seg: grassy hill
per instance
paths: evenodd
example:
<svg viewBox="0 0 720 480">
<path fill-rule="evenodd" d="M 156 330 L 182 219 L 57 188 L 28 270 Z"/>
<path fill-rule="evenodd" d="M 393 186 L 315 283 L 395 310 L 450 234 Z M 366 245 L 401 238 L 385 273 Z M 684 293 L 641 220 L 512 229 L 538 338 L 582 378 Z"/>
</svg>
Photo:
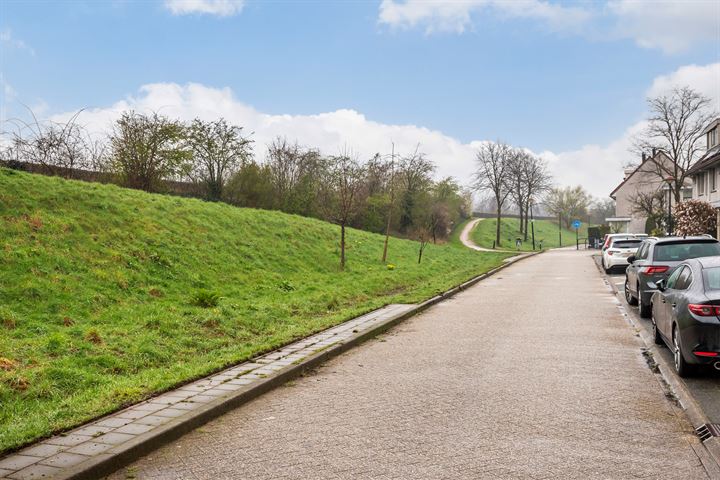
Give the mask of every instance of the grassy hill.
<svg viewBox="0 0 720 480">
<path fill-rule="evenodd" d="M 560 245 L 558 234 L 558 224 L 548 220 L 535 220 L 534 225 L 535 231 L 536 247 L 539 248 L 539 243 L 541 239 L 543 248 L 554 248 L 554 247 L 575 245 L 576 235 L 574 230 L 562 229 L 562 245 Z M 471 233 L 471 237 L 477 245 L 488 248 L 492 248 L 495 239 L 496 219 L 484 219 L 478 223 Z M 501 236 L 502 248 L 515 249 L 515 239 L 524 237 L 519 232 L 520 226 L 518 218 L 501 218 Z M 532 250 L 532 242 L 530 234 L 528 234 L 528 241 L 523 243 L 520 250 L 525 251 Z M 578 234 L 581 238 L 587 236 L 586 226 L 582 225 Z"/>
<path fill-rule="evenodd" d="M 389 258 L 394 270 L 380 262 L 384 237 L 362 231 L 348 230 L 348 269 L 341 273 L 338 268 L 339 227 L 321 221 L 274 212 L 238 208 L 223 204 L 145 193 L 112 186 L 71 181 L 0 169 L 0 452 L 75 425 L 184 382 L 209 373 L 386 304 L 420 301 L 499 264 L 505 255 L 487 254 L 445 246 L 428 245 L 421 265 L 417 264 L 417 242 L 391 238 Z"/>
</svg>

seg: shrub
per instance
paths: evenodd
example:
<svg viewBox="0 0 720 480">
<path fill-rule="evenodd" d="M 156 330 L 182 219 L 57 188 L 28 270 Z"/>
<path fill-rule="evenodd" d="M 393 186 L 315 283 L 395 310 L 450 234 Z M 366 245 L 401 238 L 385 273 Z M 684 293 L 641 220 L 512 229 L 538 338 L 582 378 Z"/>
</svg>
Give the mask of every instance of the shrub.
<svg viewBox="0 0 720 480">
<path fill-rule="evenodd" d="M 220 297 L 218 293 L 205 290 L 200 290 L 194 294 L 192 298 L 191 303 L 196 306 L 204 308 L 209 308 L 216 307 L 219 303 Z"/>
<path fill-rule="evenodd" d="M 675 234 L 681 236 L 690 235 L 715 234 L 716 224 L 716 209 L 706 202 L 698 200 L 688 200 L 676 205 L 674 212 Z"/>
</svg>

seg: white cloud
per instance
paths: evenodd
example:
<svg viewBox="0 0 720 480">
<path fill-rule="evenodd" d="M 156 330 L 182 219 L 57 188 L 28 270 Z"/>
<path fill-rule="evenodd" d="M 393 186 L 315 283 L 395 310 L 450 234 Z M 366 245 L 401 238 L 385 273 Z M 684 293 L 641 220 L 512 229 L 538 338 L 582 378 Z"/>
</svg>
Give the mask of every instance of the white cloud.
<svg viewBox="0 0 720 480">
<path fill-rule="evenodd" d="M 713 100 L 714 105 L 716 110 L 720 111 L 720 62 L 707 65 L 690 65 L 681 67 L 677 70 L 667 75 L 663 75 L 656 78 L 647 93 L 650 98 L 670 92 L 673 88 L 681 86 L 689 85 L 699 92 Z"/>
<path fill-rule="evenodd" d="M 242 11 L 244 4 L 244 0 L 165 0 L 165 8 L 169 10 L 175 15 L 200 14 L 205 14 L 214 15 L 222 17 L 231 16 L 238 14 Z"/>
<path fill-rule="evenodd" d="M 8 48 L 13 48 L 27 51 L 30 55 L 35 56 L 35 50 L 27 44 L 22 40 L 15 38 L 11 30 L 9 29 L 5 29 L 0 32 L 0 43 Z"/>
<path fill-rule="evenodd" d="M 575 7 L 566 7 L 540 0 L 517 0 L 513 1 L 493 0 L 468 0 L 460 2 L 437 0 L 407 0 L 401 3 L 395 0 L 383 0 L 380 6 L 379 22 L 393 27 L 408 28 L 423 26 L 427 33 L 446 31 L 462 33 L 472 24 L 471 14 L 487 10 L 502 17 L 535 19 L 540 21 L 546 26 L 554 30 L 566 31 L 567 30 L 576 31 L 592 16 L 588 10 Z"/>
<path fill-rule="evenodd" d="M 609 0 L 604 6 L 594 3 L 586 3 L 581 6 L 566 6 L 542 0 L 477 0 L 455 1 L 431 0 L 383 0 L 380 6 L 378 18 L 379 23 L 398 28 L 424 28 L 426 33 L 445 32 L 462 33 L 473 25 L 472 15 L 488 11 L 500 17 L 536 20 L 540 24 L 554 31 L 577 34 L 594 39 L 630 38 L 643 48 L 660 49 L 667 53 L 678 53 L 705 42 L 711 45 L 716 45 L 720 36 L 720 2 L 711 0 Z"/>
<path fill-rule="evenodd" d="M 639 46 L 646 48 L 658 48 L 667 53 L 675 53 L 688 50 L 693 46 L 705 42 L 716 46 L 720 37 L 720 2 L 711 0 L 658 1 L 654 0 L 610 0 L 607 8 L 616 18 L 615 30 L 618 35 L 634 39 Z"/>
</svg>

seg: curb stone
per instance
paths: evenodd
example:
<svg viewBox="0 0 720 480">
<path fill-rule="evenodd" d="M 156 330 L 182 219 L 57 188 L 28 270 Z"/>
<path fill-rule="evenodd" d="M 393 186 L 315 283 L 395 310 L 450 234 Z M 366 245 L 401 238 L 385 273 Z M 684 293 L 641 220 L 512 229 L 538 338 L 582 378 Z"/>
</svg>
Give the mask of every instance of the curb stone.
<svg viewBox="0 0 720 480">
<path fill-rule="evenodd" d="M 246 362 L 258 370 L 270 363 L 267 359 L 280 357 L 279 352 L 287 351 L 297 344 L 305 345 L 311 339 L 321 339 L 315 344 L 320 347 L 309 355 L 290 362 L 289 358 L 298 357 L 292 351 L 281 367 L 266 369 L 273 371 L 259 375 L 251 372 L 252 383 L 235 387 L 202 404 L 181 410 L 176 408 L 179 404 L 158 406 L 175 417 L 113 446 L 102 443 L 91 443 L 104 451 L 87 456 L 86 461 L 64 468 L 61 463 L 51 467 L 46 458 L 37 458 L 24 469 L 4 470 L 3 463 L 16 457 L 33 458 L 22 453 L 43 445 L 37 443 L 0 459 L 0 475 L 8 475 L 7 479 L 42 478 L 66 480 L 96 479 L 113 473 L 137 459 L 224 414 L 274 389 L 331 359 L 380 334 L 405 320 L 499 272 L 517 262 L 543 252 L 532 252 L 511 259 L 499 266 L 419 304 L 389 306 L 390 313 L 387 318 L 374 317 L 366 322 L 370 327 L 361 331 L 352 327 L 361 319 L 370 317 L 374 312 L 350 320 L 269 353 Z M 166 395 L 170 396 L 197 383 L 207 381 L 213 384 L 215 376 L 228 376 L 225 372 L 236 371 L 245 364 L 239 364 L 136 405 L 99 419 L 99 424 L 113 416 L 126 417 L 128 426 L 133 422 L 127 412 L 150 404 Z M 90 423 L 62 435 L 43 441 L 49 443 L 58 438 L 70 438 L 76 430 L 85 429 Z M 345 332 L 345 337 L 339 335 L 333 342 L 327 333 L 338 329 Z M 243 375 L 239 373 L 234 379 L 241 379 Z M 152 412 L 144 418 L 153 417 Z M 190 404 L 181 404 L 186 407 Z"/>
<path fill-rule="evenodd" d="M 689 421 L 694 429 L 711 422 L 692 394 L 676 374 L 674 368 L 659 352 L 658 347 L 654 342 L 650 335 L 638 322 L 634 315 L 626 310 L 623 299 L 619 298 L 619 308 L 627 320 L 636 331 L 644 345 L 646 351 L 650 353 L 655 361 L 666 388 L 676 397 Z M 708 472 L 712 478 L 720 478 L 720 438 L 712 437 L 705 441 L 700 441 L 704 451 L 700 451 L 694 444 L 693 448 Z M 593 262 L 597 268 L 606 284 L 616 299 L 623 296 L 615 284 L 611 282 L 603 271 L 594 257 Z"/>
</svg>

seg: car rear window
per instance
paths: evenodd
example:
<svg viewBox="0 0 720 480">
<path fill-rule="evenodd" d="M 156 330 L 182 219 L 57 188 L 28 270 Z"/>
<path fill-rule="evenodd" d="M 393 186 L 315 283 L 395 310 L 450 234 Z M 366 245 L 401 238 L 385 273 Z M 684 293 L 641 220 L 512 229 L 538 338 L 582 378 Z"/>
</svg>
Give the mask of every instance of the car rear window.
<svg viewBox="0 0 720 480">
<path fill-rule="evenodd" d="M 640 240 L 621 240 L 613 242 L 613 247 L 616 248 L 636 248 L 643 242 Z"/>
<path fill-rule="evenodd" d="M 655 261 L 682 261 L 688 259 L 709 256 L 715 256 L 720 255 L 720 244 L 716 242 L 686 242 L 682 243 L 662 244 L 655 245 L 654 258 Z"/>
<path fill-rule="evenodd" d="M 706 290 L 720 290 L 720 267 L 715 267 L 711 268 L 703 269 L 703 277 Z"/>
</svg>

